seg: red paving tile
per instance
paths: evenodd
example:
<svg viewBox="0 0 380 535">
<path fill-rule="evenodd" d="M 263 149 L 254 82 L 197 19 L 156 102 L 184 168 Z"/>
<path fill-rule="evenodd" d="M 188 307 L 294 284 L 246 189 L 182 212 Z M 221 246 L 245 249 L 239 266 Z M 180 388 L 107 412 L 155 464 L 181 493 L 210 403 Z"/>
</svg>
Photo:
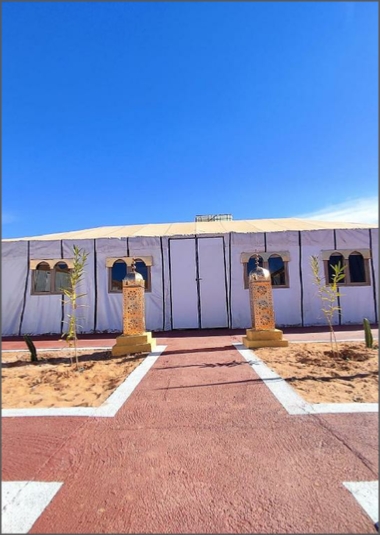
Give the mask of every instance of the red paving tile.
<svg viewBox="0 0 380 535">
<path fill-rule="evenodd" d="M 231 344 L 241 341 L 241 336 L 210 333 L 206 336 L 159 336 L 159 343 L 168 347 L 114 418 L 3 418 L 3 479 L 10 481 L 20 479 L 63 482 L 62 488 L 32 528 L 32 533 L 376 533 L 373 523 L 349 492 L 343 486 L 343 481 L 370 481 L 378 479 L 378 414 L 355 414 L 290 416 Z"/>
</svg>

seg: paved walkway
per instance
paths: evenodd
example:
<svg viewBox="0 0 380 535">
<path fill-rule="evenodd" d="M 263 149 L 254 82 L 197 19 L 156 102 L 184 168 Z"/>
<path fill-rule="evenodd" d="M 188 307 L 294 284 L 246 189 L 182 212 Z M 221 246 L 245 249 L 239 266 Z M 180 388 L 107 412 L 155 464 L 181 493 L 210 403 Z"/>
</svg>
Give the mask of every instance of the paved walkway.
<svg viewBox="0 0 380 535">
<path fill-rule="evenodd" d="M 216 336 L 228 335 L 233 336 L 238 336 L 240 342 L 242 336 L 246 335 L 246 331 L 242 329 L 229 330 L 225 329 L 209 329 L 207 330 L 190 330 L 163 332 L 154 333 L 154 337 L 161 343 L 161 340 L 194 337 L 206 338 L 211 335 Z M 330 339 L 328 328 L 324 327 L 296 328 L 283 328 L 284 337 L 290 341 L 296 342 L 315 341 L 324 341 L 328 342 Z M 120 333 L 114 334 L 93 334 L 79 335 L 78 346 L 84 348 L 107 347 L 111 347 L 115 344 L 116 338 Z M 337 340 L 356 340 L 364 342 L 364 333 L 363 328 L 360 324 L 359 326 L 338 326 L 334 327 Z M 32 336 L 32 339 L 37 349 L 67 348 L 67 343 L 58 335 L 46 335 L 44 336 Z M 22 337 L 4 337 L 2 340 L 2 350 L 26 350 L 27 347 Z M 378 325 L 371 328 L 374 339 L 378 339 Z"/>
<path fill-rule="evenodd" d="M 2 424 L 2 480 L 7 481 L 25 481 L 62 482 L 61 488 L 31 529 L 30 533 L 376 533 L 373 522 L 342 483 L 378 480 L 378 415 L 374 413 L 290 416 L 232 344 L 241 342 L 241 335 L 214 331 L 186 336 L 176 333 L 159 336 L 159 343 L 167 348 L 114 418 L 58 417 L 4 418 Z"/>
</svg>

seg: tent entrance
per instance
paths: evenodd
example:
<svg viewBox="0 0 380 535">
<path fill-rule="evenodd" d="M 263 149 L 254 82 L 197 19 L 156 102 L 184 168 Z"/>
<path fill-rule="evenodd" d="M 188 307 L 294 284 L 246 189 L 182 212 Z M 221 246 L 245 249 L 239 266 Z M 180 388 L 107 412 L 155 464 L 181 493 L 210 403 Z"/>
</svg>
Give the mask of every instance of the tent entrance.
<svg viewBox="0 0 380 535">
<path fill-rule="evenodd" d="M 171 299 L 171 329 L 206 328 L 228 328 L 228 302 L 224 237 L 197 237 L 195 238 L 169 238 L 169 256 Z"/>
</svg>

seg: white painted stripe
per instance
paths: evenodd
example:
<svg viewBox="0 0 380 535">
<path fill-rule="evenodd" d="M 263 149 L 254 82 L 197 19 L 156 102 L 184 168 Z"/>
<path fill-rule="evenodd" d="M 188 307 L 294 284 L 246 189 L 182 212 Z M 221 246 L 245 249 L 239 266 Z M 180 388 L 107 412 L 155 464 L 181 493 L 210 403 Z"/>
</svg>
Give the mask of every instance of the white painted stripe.
<svg viewBox="0 0 380 535">
<path fill-rule="evenodd" d="M 155 351 L 150 353 L 138 367 L 134 369 L 132 373 L 127 378 L 109 397 L 101 406 L 95 409 L 95 416 L 106 416 L 110 417 L 115 415 L 143 378 L 159 357 L 167 346 L 157 346 Z"/>
<path fill-rule="evenodd" d="M 307 407 L 308 404 L 297 394 L 293 388 L 289 385 L 276 373 L 272 370 L 249 349 L 242 344 L 234 344 L 238 351 L 267 386 L 278 400 L 290 414 L 308 414 Z"/>
<path fill-rule="evenodd" d="M 368 482 L 344 482 L 343 484 L 353 495 L 374 523 L 378 522 L 379 518 L 379 481 L 370 481 Z"/>
<path fill-rule="evenodd" d="M 310 413 L 316 414 L 339 413 L 374 413 L 378 412 L 378 403 L 317 403 L 315 404 L 310 404 Z"/>
<path fill-rule="evenodd" d="M 291 415 L 310 414 L 347 413 L 378 412 L 378 403 L 330 403 L 312 404 L 306 401 L 282 378 L 275 372 L 268 367 L 252 350 L 247 348 L 242 344 L 234 344 L 235 347 L 252 368 L 263 381 L 277 399 L 287 411 Z"/>
<path fill-rule="evenodd" d="M 107 399 L 100 407 L 73 407 L 51 408 L 19 409 L 2 409 L 2 417 L 28 417 L 63 416 L 102 417 L 113 417 L 125 402 L 143 378 L 159 357 L 165 350 L 166 346 L 157 346 L 143 361 Z"/>
<path fill-rule="evenodd" d="M 62 407 L 60 408 L 43 408 L 9 409 L 2 409 L 2 417 L 44 417 L 49 416 L 53 417 L 60 416 L 94 416 L 94 412 L 95 408 L 89 407 Z"/>
<path fill-rule="evenodd" d="M 10 534 L 19 533 L 23 534 L 28 532 L 61 487 L 63 483 L 57 482 L 15 481 L 17 482 L 2 482 L 2 533 Z"/>
</svg>

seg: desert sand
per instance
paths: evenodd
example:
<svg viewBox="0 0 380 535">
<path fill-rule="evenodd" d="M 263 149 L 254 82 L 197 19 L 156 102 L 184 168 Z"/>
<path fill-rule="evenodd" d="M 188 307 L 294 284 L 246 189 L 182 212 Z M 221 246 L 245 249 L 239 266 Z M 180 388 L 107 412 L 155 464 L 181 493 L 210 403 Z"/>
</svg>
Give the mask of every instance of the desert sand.
<svg viewBox="0 0 380 535">
<path fill-rule="evenodd" d="M 2 352 L 2 408 L 96 407 L 102 404 L 112 393 L 143 360 L 146 355 L 113 358 L 110 351 L 88 351 L 78 350 L 79 366 L 77 370 L 75 363 L 70 366 L 70 359 L 68 350 L 63 349 L 58 351 L 38 351 L 38 363 L 32 365 L 28 352 Z"/>
<path fill-rule="evenodd" d="M 38 364 L 31 363 L 29 352 L 2 352 L 2 408 L 96 407 L 102 404 L 112 393 L 144 359 L 146 355 L 113 358 L 110 351 L 98 350 L 78 350 L 79 367 L 70 364 L 69 352 L 64 349 L 57 351 L 38 351 Z M 306 400 L 313 403 L 378 402 L 378 345 L 371 349 L 366 348 L 364 343 L 354 342 L 340 342 L 338 346 L 341 354 L 332 357 L 330 344 L 323 343 L 292 343 L 286 348 L 261 348 L 255 350 L 255 354 L 290 384 Z"/>
<path fill-rule="evenodd" d="M 255 350 L 255 354 L 284 379 L 307 401 L 311 403 L 323 403 L 378 402 L 378 347 L 377 343 L 373 348 L 366 348 L 365 343 L 355 342 L 338 342 L 338 348 L 339 352 L 337 356 L 331 355 L 331 345 L 327 343 L 291 343 L 287 348 L 261 348 Z"/>
</svg>

